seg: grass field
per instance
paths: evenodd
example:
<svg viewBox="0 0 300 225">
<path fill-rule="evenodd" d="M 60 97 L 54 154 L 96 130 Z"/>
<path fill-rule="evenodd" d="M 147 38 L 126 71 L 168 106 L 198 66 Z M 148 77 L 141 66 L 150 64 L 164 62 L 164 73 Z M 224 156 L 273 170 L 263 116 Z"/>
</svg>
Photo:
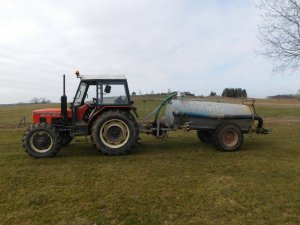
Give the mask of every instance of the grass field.
<svg viewBox="0 0 300 225">
<path fill-rule="evenodd" d="M 51 224 L 59 225 L 142 224 L 219 224 L 242 225 L 265 224 L 293 225 L 300 224 L 300 102 L 296 100 L 292 101 L 261 100 L 257 102 L 257 112 L 265 117 L 265 127 L 273 129 L 271 135 L 246 135 L 241 151 L 229 153 L 218 152 L 212 145 L 200 143 L 195 132 L 185 133 L 181 131 L 170 133 L 168 139 L 157 141 L 150 136 L 142 135 L 141 140 L 131 155 L 116 157 L 103 156 L 97 152 L 86 137 L 77 138 L 54 158 L 44 159 L 33 159 L 24 152 L 21 141 L 25 127 L 17 128 L 20 118 L 25 115 L 29 120 L 32 109 L 48 107 L 48 105 L 34 105 L 4 106 L 0 107 L 0 224 L 24 225 Z M 137 106 L 142 117 L 159 101 L 136 99 Z"/>
</svg>

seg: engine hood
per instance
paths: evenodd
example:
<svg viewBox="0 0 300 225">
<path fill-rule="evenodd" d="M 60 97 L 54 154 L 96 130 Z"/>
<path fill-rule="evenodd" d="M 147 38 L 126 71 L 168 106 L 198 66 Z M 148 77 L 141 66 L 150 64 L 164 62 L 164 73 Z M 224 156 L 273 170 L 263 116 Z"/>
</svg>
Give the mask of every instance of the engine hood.
<svg viewBox="0 0 300 225">
<path fill-rule="evenodd" d="M 61 108 L 47 108 L 45 109 L 34 110 L 33 112 L 33 115 L 37 115 L 38 113 L 38 115 L 46 117 L 46 116 L 55 117 L 62 117 L 61 112 Z M 67 116 L 70 117 L 72 116 L 72 112 L 71 109 L 68 108 L 67 111 Z"/>
</svg>

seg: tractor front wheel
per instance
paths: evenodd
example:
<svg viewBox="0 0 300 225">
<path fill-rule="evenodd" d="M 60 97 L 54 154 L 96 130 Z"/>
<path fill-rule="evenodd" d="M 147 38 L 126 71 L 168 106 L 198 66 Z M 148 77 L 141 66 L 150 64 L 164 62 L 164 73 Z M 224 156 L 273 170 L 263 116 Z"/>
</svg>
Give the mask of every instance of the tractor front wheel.
<svg viewBox="0 0 300 225">
<path fill-rule="evenodd" d="M 31 156 L 35 158 L 37 158 L 52 157 L 56 155 L 58 151 L 57 144 L 57 135 L 54 128 L 53 128 L 47 124 L 35 124 L 31 126 L 30 126 L 24 134 L 22 141 L 23 142 L 23 146 L 26 152 Z"/>
<path fill-rule="evenodd" d="M 120 155 L 129 154 L 131 150 L 136 143 L 137 139 L 136 121 L 132 118 L 128 112 L 124 111 L 108 111 L 100 115 L 98 119 L 94 123 L 92 127 L 92 139 L 93 143 L 99 151 L 100 150 L 103 154 L 110 155 Z"/>
</svg>

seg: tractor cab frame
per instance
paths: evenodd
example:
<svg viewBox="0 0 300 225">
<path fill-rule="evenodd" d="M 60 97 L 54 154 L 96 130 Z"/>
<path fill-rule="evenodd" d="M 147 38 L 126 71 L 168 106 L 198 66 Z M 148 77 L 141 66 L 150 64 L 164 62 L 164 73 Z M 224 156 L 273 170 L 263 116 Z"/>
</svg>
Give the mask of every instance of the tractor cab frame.
<svg viewBox="0 0 300 225">
<path fill-rule="evenodd" d="M 86 99 L 91 97 L 88 94 L 89 89 L 94 88 L 93 91 L 95 91 L 95 96 L 92 103 L 96 105 L 130 105 L 130 96 L 127 81 L 125 76 L 100 76 L 82 76 L 77 90 L 73 102 L 73 106 L 83 105 Z"/>
<path fill-rule="evenodd" d="M 119 108 L 131 110 L 132 106 L 132 102 L 130 101 L 130 97 L 127 80 L 126 80 L 125 76 L 117 75 L 119 76 L 113 76 L 102 75 L 98 76 L 81 76 L 80 78 L 81 80 L 78 87 L 71 106 L 72 112 L 72 125 L 88 123 L 89 124 L 90 120 L 100 111 L 105 109 L 118 107 Z"/>
</svg>

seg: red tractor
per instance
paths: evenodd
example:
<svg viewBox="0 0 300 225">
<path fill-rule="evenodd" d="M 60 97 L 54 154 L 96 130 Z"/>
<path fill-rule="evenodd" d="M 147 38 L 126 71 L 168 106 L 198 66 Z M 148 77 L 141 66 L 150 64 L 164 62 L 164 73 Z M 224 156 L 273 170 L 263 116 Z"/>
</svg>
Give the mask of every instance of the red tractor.
<svg viewBox="0 0 300 225">
<path fill-rule="evenodd" d="M 77 78 L 80 78 L 80 83 L 73 101 L 70 108 L 67 107 L 67 98 L 65 94 L 65 75 L 63 85 L 64 93 L 61 99 L 61 108 L 52 108 L 37 110 L 33 111 L 33 123 L 25 132 L 23 138 L 23 146 L 26 152 L 31 156 L 36 158 L 51 157 L 56 155 L 61 147 L 69 144 L 72 140 L 74 136 L 85 136 L 90 135 L 93 145 L 104 154 L 111 155 L 119 155 L 128 154 L 137 141 L 139 134 L 139 128 L 135 118 L 137 117 L 136 110 L 130 97 L 127 81 L 124 76 L 82 76 L 76 71 Z"/>
</svg>

